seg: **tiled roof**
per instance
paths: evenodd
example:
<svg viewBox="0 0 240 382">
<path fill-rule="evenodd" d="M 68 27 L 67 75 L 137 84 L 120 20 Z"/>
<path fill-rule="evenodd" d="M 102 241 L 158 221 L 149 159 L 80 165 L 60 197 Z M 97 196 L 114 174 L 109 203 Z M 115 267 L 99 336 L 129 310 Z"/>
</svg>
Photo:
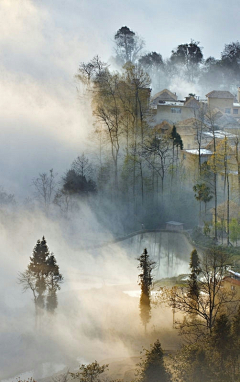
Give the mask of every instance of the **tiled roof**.
<svg viewBox="0 0 240 382">
<path fill-rule="evenodd" d="M 234 99 L 235 97 L 228 91 L 218 91 L 214 90 L 210 92 L 206 95 L 206 97 L 211 98 L 229 99 Z"/>
<path fill-rule="evenodd" d="M 176 94 L 173 93 L 167 89 L 164 89 L 156 94 L 152 97 L 152 101 L 153 103 L 156 99 L 157 103 L 159 100 L 168 101 L 177 101 L 177 97 Z"/>
</svg>

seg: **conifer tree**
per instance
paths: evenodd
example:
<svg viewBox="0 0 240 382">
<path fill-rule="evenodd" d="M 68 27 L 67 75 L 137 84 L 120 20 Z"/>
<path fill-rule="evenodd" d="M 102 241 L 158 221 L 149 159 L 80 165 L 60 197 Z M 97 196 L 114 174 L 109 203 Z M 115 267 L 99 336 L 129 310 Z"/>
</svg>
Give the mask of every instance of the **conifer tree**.
<svg viewBox="0 0 240 382">
<path fill-rule="evenodd" d="M 52 312 L 56 309 L 57 305 L 57 297 L 56 293 L 60 288 L 60 282 L 62 282 L 63 278 L 59 271 L 59 267 L 56 262 L 54 255 L 50 252 L 46 242 L 45 237 L 43 237 L 41 241 L 39 239 L 33 250 L 32 256 L 30 258 L 30 262 L 27 268 L 27 270 L 19 275 L 19 282 L 23 287 L 23 292 L 29 289 L 32 290 L 36 311 L 36 318 L 41 312 L 42 314 L 44 308 L 46 307 L 48 311 Z M 45 304 L 45 299 L 47 293 L 47 304 Z"/>
<path fill-rule="evenodd" d="M 199 257 L 196 249 L 194 249 L 191 253 L 190 258 L 190 262 L 189 267 L 190 265 L 191 273 L 188 282 L 189 290 L 188 288 L 189 297 L 192 298 L 195 303 L 197 303 L 199 297 L 200 291 L 200 289 L 198 281 L 198 276 L 201 271 Z"/>
<path fill-rule="evenodd" d="M 142 382 L 166 382 L 170 380 L 169 375 L 164 364 L 163 355 L 163 351 L 159 339 L 152 345 L 150 345 L 150 350 L 145 349 L 145 359 L 139 364 L 140 368 L 138 371 L 139 379 Z"/>
<path fill-rule="evenodd" d="M 60 290 L 60 286 L 59 283 L 63 280 L 62 276 L 59 272 L 59 267 L 56 262 L 56 260 L 53 254 L 51 254 L 47 260 L 48 272 L 48 281 L 47 279 L 48 287 L 47 303 L 46 307 L 49 312 L 53 313 L 55 309 L 56 309 L 58 304 L 57 297 L 57 290 Z"/>
<path fill-rule="evenodd" d="M 36 283 L 35 281 L 36 291 L 36 303 L 38 308 L 44 308 L 45 303 L 44 302 L 44 294 L 47 288 L 47 282 L 46 278 L 48 273 L 47 260 L 50 254 L 46 242 L 45 238 L 43 236 L 42 241 L 38 240 L 36 246 L 34 247 L 32 257 L 30 257 L 30 263 L 28 267 L 29 272 L 35 277 Z"/>
<path fill-rule="evenodd" d="M 150 319 L 151 315 L 150 313 L 151 309 L 151 304 L 150 289 L 152 285 L 153 278 L 151 274 L 151 273 L 154 268 L 155 262 L 151 261 L 148 254 L 147 249 L 145 248 L 142 255 L 137 259 L 140 263 L 138 267 L 142 271 L 139 275 L 139 285 L 141 286 L 140 307 L 140 316 L 146 332 L 146 326 Z"/>
</svg>

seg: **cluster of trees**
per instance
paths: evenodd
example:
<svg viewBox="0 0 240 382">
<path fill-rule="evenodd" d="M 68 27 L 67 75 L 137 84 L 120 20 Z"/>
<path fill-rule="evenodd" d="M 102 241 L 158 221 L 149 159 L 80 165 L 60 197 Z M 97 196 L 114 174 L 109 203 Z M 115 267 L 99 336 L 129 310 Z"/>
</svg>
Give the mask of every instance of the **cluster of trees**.
<svg viewBox="0 0 240 382">
<path fill-rule="evenodd" d="M 215 246 L 206 250 L 200 258 L 195 248 L 190 255 L 190 272 L 187 283 L 183 286 L 165 287 L 160 289 L 159 302 L 166 304 L 176 312 L 183 314 L 183 319 L 176 321 L 175 326 L 188 344 L 182 347 L 173 358 L 165 356 L 158 338 L 149 349 L 144 349 L 142 358 L 136 370 L 135 382 L 156 382 L 160 380 L 164 382 L 192 382 L 205 380 L 216 381 L 238 381 L 240 373 L 239 353 L 240 349 L 240 312 L 239 301 L 236 295 L 236 291 L 231 289 L 226 290 L 223 283 L 227 268 L 231 263 L 231 256 L 223 248 Z M 32 289 L 35 305 L 39 315 L 45 305 L 44 298 L 48 290 L 46 308 L 53 312 L 56 307 L 56 292 L 62 279 L 55 258 L 49 251 L 44 236 L 41 241 L 39 240 L 34 248 L 32 257 L 26 271 L 20 274 L 19 280 L 25 290 Z M 139 283 L 141 287 L 140 308 L 140 317 L 145 328 L 151 317 L 151 289 L 153 282 L 152 272 L 156 264 L 151 260 L 146 248 L 138 259 L 140 272 L 139 277 Z M 69 377 L 84 382 L 100 382 L 105 380 L 105 373 L 108 369 L 108 365 L 101 365 L 96 361 L 90 364 L 81 364 L 78 371 L 65 373 L 59 380 L 67 381 Z"/>
<path fill-rule="evenodd" d="M 239 237 L 239 233 L 237 227 L 239 220 L 236 209 L 234 217 L 231 217 L 230 210 L 231 203 L 235 203 L 237 209 L 238 209 L 240 194 L 240 170 L 238 154 L 239 146 L 239 139 L 237 135 L 235 135 L 234 145 L 229 140 L 227 136 L 219 141 L 216 138 L 216 122 L 213 116 L 211 121 L 211 111 L 208 111 L 207 117 L 210 122 L 212 135 L 213 135 L 212 154 L 208 161 L 198 165 L 198 172 L 196 178 L 197 182 L 193 187 L 194 195 L 196 199 L 200 204 L 200 216 L 203 215 L 206 220 L 207 205 L 212 199 L 214 203 L 214 222 L 209 222 L 205 221 L 206 225 L 213 223 L 213 235 L 215 240 L 226 238 L 228 246 L 230 244 L 230 240 L 236 243 Z M 205 205 L 204 214 L 202 214 L 201 208 L 202 202 Z"/>
<path fill-rule="evenodd" d="M 38 240 L 33 250 L 33 252 L 26 270 L 19 274 L 18 280 L 22 287 L 24 292 L 28 290 L 32 291 L 35 306 L 36 320 L 36 324 L 38 324 L 38 320 L 45 308 L 49 313 L 54 313 L 58 305 L 57 295 L 57 291 L 60 290 L 60 285 L 63 281 L 63 277 L 60 272 L 54 254 L 50 252 L 44 237 L 40 240 Z"/>
<path fill-rule="evenodd" d="M 238 381 L 240 373 L 239 353 L 240 349 L 239 334 L 240 336 L 240 309 L 231 319 L 226 313 L 219 314 L 216 320 L 211 335 L 207 335 L 194 343 L 191 343 L 183 347 L 174 360 L 174 369 L 172 381 L 187 382 L 214 381 Z"/>
<path fill-rule="evenodd" d="M 207 334 L 211 334 L 218 316 L 220 312 L 230 312 L 235 310 L 239 302 L 235 290 L 223 288 L 223 280 L 226 273 L 226 268 L 230 266 L 232 262 L 229 252 L 219 247 L 214 246 L 206 250 L 200 262 L 200 260 L 196 250 L 193 250 L 191 254 L 190 267 L 191 271 L 187 286 L 174 287 L 171 289 L 165 287 L 161 289 L 160 301 L 165 303 L 176 311 L 184 313 L 184 321 L 179 323 L 181 331 L 190 338 L 198 338 Z"/>
<path fill-rule="evenodd" d="M 96 166 L 96 182 L 99 195 L 109 195 L 109 199 L 115 204 L 119 202 L 126 205 L 128 213 L 140 220 L 140 216 L 146 213 L 146 208 L 158 208 L 164 197 L 164 193 L 167 186 L 174 188 L 176 184 L 183 184 L 183 170 L 179 171 L 181 164 L 178 153 L 183 147 L 182 139 L 174 126 L 171 134 L 163 136 L 158 130 L 151 127 L 153 115 L 150 106 L 150 77 L 139 64 L 135 65 L 131 62 L 127 61 L 120 72 L 114 72 L 96 56 L 88 63 L 81 63 L 77 77 L 86 86 L 88 95 L 91 99 L 93 114 L 95 121 L 95 130 L 94 135 L 97 140 L 98 148 L 98 162 Z M 135 50 L 128 47 L 128 40 L 124 43 L 127 57 Z M 122 56 L 123 44 L 121 39 L 120 46 Z"/>
<path fill-rule="evenodd" d="M 115 42 L 116 62 L 122 66 L 127 62 L 131 62 L 135 64 L 139 64 L 149 73 L 154 90 L 162 89 L 169 86 L 174 78 L 180 78 L 191 83 L 200 83 L 204 90 L 208 91 L 209 87 L 214 88 L 224 87 L 228 89 L 232 89 L 236 90 L 236 84 L 238 84 L 240 79 L 239 75 L 240 71 L 240 43 L 237 41 L 225 45 L 221 54 L 221 58 L 217 59 L 211 56 L 204 59 L 203 53 L 203 49 L 198 41 L 192 40 L 188 43 L 181 44 L 172 50 L 170 57 L 164 60 L 161 54 L 155 51 L 148 53 L 144 52 L 144 40 L 126 26 L 119 29 L 115 35 Z"/>
<path fill-rule="evenodd" d="M 190 258 L 190 272 L 187 284 L 170 288 L 164 287 L 160 289 L 159 302 L 172 308 L 174 315 L 178 311 L 182 317 L 175 322 L 175 326 L 183 337 L 185 343 L 172 360 L 168 358 L 164 360 L 161 346 L 158 339 L 150 349 L 146 350 L 138 371 L 139 381 L 150 382 L 159 380 L 168 381 L 189 382 L 206 380 L 213 381 L 235 381 L 239 379 L 240 371 L 239 355 L 240 347 L 240 313 L 239 300 L 235 290 L 225 288 L 224 281 L 226 269 L 231 263 L 231 256 L 221 248 L 215 246 L 205 251 L 200 260 L 196 248 L 192 252 Z M 148 280 L 152 281 L 151 274 L 151 261 L 147 259 L 145 250 L 141 258 L 144 263 L 144 270 L 149 265 L 149 272 L 144 273 L 149 276 L 144 284 L 148 285 Z"/>
</svg>

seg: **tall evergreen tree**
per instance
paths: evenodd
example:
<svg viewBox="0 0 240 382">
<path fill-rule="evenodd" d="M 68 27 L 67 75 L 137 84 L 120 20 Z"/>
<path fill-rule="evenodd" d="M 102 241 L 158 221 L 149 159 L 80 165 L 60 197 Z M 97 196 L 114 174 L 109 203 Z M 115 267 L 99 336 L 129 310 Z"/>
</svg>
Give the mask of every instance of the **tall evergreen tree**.
<svg viewBox="0 0 240 382">
<path fill-rule="evenodd" d="M 141 286 L 140 307 L 140 316 L 146 331 L 146 326 L 149 321 L 151 316 L 150 311 L 151 313 L 151 300 L 150 291 L 152 284 L 153 278 L 151 273 L 154 268 L 155 264 L 155 262 L 150 260 L 148 253 L 146 248 L 145 248 L 142 255 L 137 259 L 140 263 L 138 267 L 142 271 L 139 275 L 139 285 Z"/>
<path fill-rule="evenodd" d="M 198 276 L 201 271 L 200 264 L 200 262 L 197 251 L 195 248 L 191 253 L 190 258 L 190 264 L 191 273 L 188 282 L 188 289 L 189 297 L 195 302 L 193 303 L 197 303 L 199 298 L 200 292 L 200 287 L 198 281 Z"/>
<path fill-rule="evenodd" d="M 139 379 L 142 382 L 166 382 L 170 380 L 169 375 L 164 364 L 163 355 L 163 350 L 158 339 L 154 344 L 150 346 L 150 350 L 145 349 L 145 359 L 139 364 L 140 368 L 138 371 Z"/>
<path fill-rule="evenodd" d="M 36 311 L 36 317 L 44 311 L 42 310 L 46 307 L 48 311 L 52 312 L 56 309 L 57 305 L 57 297 L 56 293 L 60 288 L 60 283 L 62 282 L 63 278 L 59 271 L 59 267 L 56 262 L 56 260 L 52 252 L 51 254 L 44 236 L 42 240 L 38 240 L 33 250 L 32 256 L 30 258 L 30 262 L 27 268 L 27 270 L 19 275 L 19 282 L 23 287 L 23 292 L 29 289 L 32 290 Z M 47 304 L 44 302 L 47 294 Z"/>
<path fill-rule="evenodd" d="M 48 273 L 47 260 L 50 255 L 49 250 L 47 246 L 45 238 L 43 236 L 42 241 L 38 240 L 36 246 L 34 247 L 32 257 L 30 257 L 30 264 L 28 265 L 28 269 L 36 279 L 36 284 L 35 282 L 37 296 L 36 301 L 37 307 L 44 308 L 45 303 L 44 302 L 44 294 L 47 288 L 47 277 Z"/>
<path fill-rule="evenodd" d="M 47 281 L 48 287 L 47 304 L 46 307 L 49 312 L 53 313 L 57 307 L 58 303 L 57 298 L 57 290 L 60 290 L 60 286 L 59 284 L 62 280 L 63 278 L 59 271 L 59 267 L 53 254 L 52 254 L 48 257 L 47 261 L 48 273 L 48 277 Z"/>
</svg>

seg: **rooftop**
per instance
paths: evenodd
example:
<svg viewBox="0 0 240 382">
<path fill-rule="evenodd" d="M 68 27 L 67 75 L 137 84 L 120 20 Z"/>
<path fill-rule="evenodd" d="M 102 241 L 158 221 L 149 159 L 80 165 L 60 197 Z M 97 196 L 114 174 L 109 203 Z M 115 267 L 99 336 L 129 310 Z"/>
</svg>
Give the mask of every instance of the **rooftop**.
<svg viewBox="0 0 240 382">
<path fill-rule="evenodd" d="M 197 149 L 187 149 L 185 150 L 184 151 L 184 152 L 195 155 L 199 155 L 199 150 Z M 203 149 L 200 149 L 200 155 L 211 155 L 213 154 L 212 151 L 205 149 L 201 148 Z"/>
<path fill-rule="evenodd" d="M 211 98 L 228 99 L 232 99 L 236 98 L 228 91 L 224 91 L 214 90 L 210 92 L 206 95 L 206 97 Z"/>
<path fill-rule="evenodd" d="M 215 138 L 222 139 L 226 138 L 230 138 L 235 139 L 237 136 L 235 134 L 227 133 L 229 132 L 224 132 L 220 130 L 216 130 L 215 132 Z M 212 132 L 203 132 L 202 134 L 211 138 L 213 138 L 214 136 Z"/>
<path fill-rule="evenodd" d="M 166 101 L 163 103 L 158 103 L 158 107 L 160 105 L 166 106 L 164 105 L 171 106 L 184 106 L 183 100 L 182 102 L 180 101 L 175 102 L 173 101 Z"/>
</svg>

